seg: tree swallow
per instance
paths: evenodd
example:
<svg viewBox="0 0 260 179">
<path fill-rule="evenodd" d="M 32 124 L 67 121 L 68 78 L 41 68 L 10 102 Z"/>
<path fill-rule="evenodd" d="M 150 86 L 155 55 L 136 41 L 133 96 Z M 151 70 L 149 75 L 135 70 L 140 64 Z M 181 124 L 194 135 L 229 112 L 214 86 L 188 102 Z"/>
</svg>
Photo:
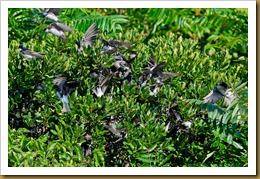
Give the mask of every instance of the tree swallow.
<svg viewBox="0 0 260 179">
<path fill-rule="evenodd" d="M 167 72 L 163 72 L 163 68 L 164 68 L 166 64 L 167 63 L 163 62 L 159 64 L 157 64 L 155 59 L 152 55 L 150 62 L 150 66 L 151 68 L 144 72 L 144 75 L 146 75 L 150 74 L 155 77 L 159 77 L 160 78 L 156 81 L 159 81 L 156 83 L 161 83 L 165 81 L 169 78 L 172 77 L 176 77 L 182 75 L 178 73 Z"/>
<path fill-rule="evenodd" d="M 117 129 L 110 125 L 105 125 L 106 130 L 107 129 L 115 135 L 121 137 L 122 138 L 126 137 L 127 134 L 127 130 L 123 129 Z"/>
<path fill-rule="evenodd" d="M 179 133 L 182 132 L 189 133 L 190 131 L 191 126 L 194 119 L 192 119 L 184 121 L 182 120 L 175 106 L 173 106 L 169 109 L 168 113 L 169 111 L 170 116 L 174 116 L 175 118 L 176 119 L 177 119 L 175 124 L 172 124 L 171 119 L 167 124 L 165 130 L 167 133 L 170 129 L 170 131 L 174 129 L 175 130 L 177 130 L 175 131 Z"/>
<path fill-rule="evenodd" d="M 58 95 L 63 104 L 63 112 L 67 112 L 71 111 L 69 105 L 69 103 L 68 98 L 71 93 L 75 91 L 78 86 L 79 86 L 80 82 L 74 81 L 67 81 L 67 78 L 62 75 L 64 74 L 59 74 L 54 80 L 54 85 L 56 85 L 58 87 L 57 92 Z"/>
<path fill-rule="evenodd" d="M 165 62 L 161 62 L 160 64 L 157 64 L 156 60 L 153 55 L 152 57 L 151 55 L 150 60 L 148 67 L 148 70 L 144 71 L 142 75 L 142 76 L 139 77 L 139 82 L 143 87 L 146 83 L 146 80 L 152 77 L 155 79 L 156 79 L 156 83 L 163 84 L 163 82 L 167 80 L 168 78 L 172 77 L 176 77 L 182 75 L 178 73 L 167 72 L 163 72 L 163 68 L 164 68 L 166 64 Z"/>
<path fill-rule="evenodd" d="M 30 50 L 24 46 L 23 45 L 19 45 L 19 47 L 18 48 L 21 53 L 25 58 L 30 58 L 28 59 L 35 58 L 43 58 L 44 56 L 44 54 L 39 54 L 41 53 L 34 52 Z"/>
<path fill-rule="evenodd" d="M 208 95 L 203 98 L 204 99 L 204 103 L 215 103 L 224 97 L 224 104 L 227 106 L 229 106 L 231 103 L 237 96 L 228 85 L 224 82 L 219 82 L 215 87 Z"/>
<path fill-rule="evenodd" d="M 132 45 L 130 43 L 121 41 L 119 40 L 111 40 L 107 41 L 103 39 L 102 40 L 103 44 L 104 44 L 102 49 L 104 53 L 115 52 L 117 52 L 119 47 L 130 48 Z"/>
<path fill-rule="evenodd" d="M 96 35 L 98 34 L 99 30 L 96 24 L 92 24 L 85 33 L 81 41 L 75 43 L 78 45 L 78 50 L 79 52 L 83 50 L 83 48 L 84 44 L 87 49 L 89 45 L 90 46 L 91 46 L 92 48 L 94 40 L 96 39 Z"/>
<path fill-rule="evenodd" d="M 131 76 L 132 72 L 130 68 L 130 65 L 124 60 L 125 58 L 124 56 L 120 55 L 121 58 L 118 58 L 121 60 L 116 60 L 113 65 L 111 69 L 114 74 L 122 79 L 123 82 L 125 82 L 125 80 L 128 80 L 130 83 L 132 80 Z"/>
<path fill-rule="evenodd" d="M 119 140 L 115 141 L 114 143 L 115 143 L 121 140 L 127 136 L 127 130 L 125 129 L 116 129 L 116 125 L 117 121 L 116 120 L 112 120 L 114 121 L 111 121 L 106 124 L 105 124 L 104 128 L 107 129 L 116 136 L 119 137 Z"/>
<path fill-rule="evenodd" d="M 57 16 L 58 12 L 59 14 L 60 8 L 50 8 L 48 9 L 47 10 L 42 12 L 42 16 L 46 19 L 47 18 L 53 21 L 59 21 L 58 17 Z"/>
<path fill-rule="evenodd" d="M 112 76 L 113 76 L 113 75 L 112 71 L 109 75 L 108 73 L 108 76 L 104 79 L 103 80 L 99 85 L 97 88 L 92 90 L 98 98 L 99 97 L 100 97 L 104 95 L 106 91 Z"/>
<path fill-rule="evenodd" d="M 116 60 L 122 61 L 126 61 L 128 64 L 132 62 L 133 62 L 133 61 L 137 56 L 138 55 L 134 52 L 129 52 L 128 55 L 129 55 L 129 59 L 126 58 L 125 55 L 121 54 L 122 53 L 111 56 Z"/>
<path fill-rule="evenodd" d="M 66 37 L 65 32 L 66 31 L 70 32 L 74 30 L 73 29 L 64 24 L 60 22 L 52 22 L 50 26 L 44 29 L 45 32 L 50 33 L 56 36 L 59 36 L 64 43 L 66 41 Z"/>
</svg>

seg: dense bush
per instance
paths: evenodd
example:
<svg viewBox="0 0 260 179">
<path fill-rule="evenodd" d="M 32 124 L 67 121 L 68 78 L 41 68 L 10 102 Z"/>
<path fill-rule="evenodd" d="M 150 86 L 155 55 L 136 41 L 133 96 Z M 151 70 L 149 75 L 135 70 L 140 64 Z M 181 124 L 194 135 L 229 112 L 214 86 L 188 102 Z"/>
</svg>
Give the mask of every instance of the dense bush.
<svg viewBox="0 0 260 179">
<path fill-rule="evenodd" d="M 248 106 L 247 83 L 248 79 L 247 36 L 247 10 L 241 9 L 62 9 L 58 16 L 60 20 L 74 29 L 72 33 L 67 33 L 67 43 L 62 43 L 59 38 L 42 31 L 51 21 L 43 21 L 40 13 L 41 9 L 9 9 L 9 32 L 8 36 L 9 44 L 8 77 L 9 105 L 9 126 L 8 130 L 9 166 L 130 166 L 134 167 L 143 166 L 248 166 Z M 182 73 L 179 77 L 169 79 L 155 96 L 150 96 L 148 88 L 138 88 L 136 84 L 126 83 L 122 86 L 120 79 L 113 77 L 106 94 L 100 98 L 96 98 L 92 91 L 97 85 L 97 81 L 89 77 L 93 71 L 112 67 L 113 59 L 110 55 L 100 56 L 103 43 L 98 38 L 123 40 L 134 44 L 130 50 L 137 53 L 137 57 L 133 62 L 131 66 L 133 78 L 136 82 L 145 69 L 152 55 L 160 62 L 167 62 L 164 71 Z M 69 97 L 71 112 L 62 114 L 62 105 L 53 86 L 54 76 L 63 72 L 72 79 L 80 81 L 80 85 L 74 93 Z M 202 100 L 215 86 L 218 81 L 226 81 L 239 95 L 239 99 L 226 108 L 221 101 L 204 108 Z M 92 23 L 96 23 L 101 31 L 93 48 L 85 49 L 85 55 L 78 53 L 75 42 L 81 38 L 87 29 Z M 175 123 L 176 119 L 167 112 L 174 104 L 184 122 L 192 119 L 192 128 L 187 131 L 178 131 L 173 128 L 167 132 L 165 129 L 168 122 Z M 33 50 L 47 55 L 42 59 L 25 60 L 17 49 L 21 43 Z M 127 130 L 127 136 L 123 138 L 114 135 L 104 128 L 104 124 L 113 118 L 117 119 L 116 128 L 122 128 Z M 127 55 L 126 49 L 123 53 Z"/>
</svg>

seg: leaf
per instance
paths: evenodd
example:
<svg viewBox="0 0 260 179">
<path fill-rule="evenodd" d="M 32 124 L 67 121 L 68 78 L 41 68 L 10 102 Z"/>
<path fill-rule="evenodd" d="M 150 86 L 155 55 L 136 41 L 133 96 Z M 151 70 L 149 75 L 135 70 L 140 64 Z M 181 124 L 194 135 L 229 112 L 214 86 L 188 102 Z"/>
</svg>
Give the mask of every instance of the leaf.
<svg viewBox="0 0 260 179">
<path fill-rule="evenodd" d="M 70 59 L 69 59 L 65 62 L 64 67 L 64 71 L 68 71 L 70 67 Z"/>
<path fill-rule="evenodd" d="M 145 158 L 137 157 L 137 159 L 145 163 L 151 163 L 151 160 L 147 158 Z"/>
<path fill-rule="evenodd" d="M 166 149 L 173 152 L 173 151 L 177 150 L 172 146 L 167 146 Z"/>
<path fill-rule="evenodd" d="M 201 164 L 202 164 L 208 159 L 216 152 L 214 151 L 208 154 L 207 155 L 206 157 Z"/>
<path fill-rule="evenodd" d="M 223 124 L 227 124 L 229 120 L 231 115 L 231 111 L 227 111 L 223 116 L 222 118 L 222 122 Z"/>
<path fill-rule="evenodd" d="M 50 130 L 54 135 L 58 135 L 56 131 L 52 129 Z"/>
<path fill-rule="evenodd" d="M 234 85 L 238 87 L 235 88 L 236 91 L 240 91 L 243 87 L 247 85 L 248 82 L 244 82 L 244 83 L 238 86 L 238 84 Z M 240 81 L 240 83 L 241 83 L 241 82 Z"/>
<path fill-rule="evenodd" d="M 232 144 L 233 140 L 233 136 L 230 134 L 228 134 L 227 138 L 227 142 L 228 144 Z"/>
<path fill-rule="evenodd" d="M 172 158 L 173 154 L 169 154 L 166 158 L 162 160 L 163 161 L 158 164 L 159 167 L 164 166 L 165 167 L 169 165 L 170 165 L 170 163 L 168 164 L 165 163 L 167 162 Z"/>
<path fill-rule="evenodd" d="M 242 106 L 238 103 L 232 113 L 232 117 L 231 115 L 232 119 L 234 118 L 237 118 L 237 115 L 238 111 L 241 107 Z"/>
<path fill-rule="evenodd" d="M 20 148 L 16 147 L 12 147 L 12 150 L 13 148 L 14 152 L 19 153 L 23 153 L 23 152 Z"/>
<path fill-rule="evenodd" d="M 148 152 L 152 152 L 157 146 L 157 144 L 154 144 L 150 149 L 149 147 Z"/>
<path fill-rule="evenodd" d="M 238 143 L 234 141 L 233 140 L 232 145 L 238 149 L 243 150 L 244 149 L 241 144 Z"/>
</svg>

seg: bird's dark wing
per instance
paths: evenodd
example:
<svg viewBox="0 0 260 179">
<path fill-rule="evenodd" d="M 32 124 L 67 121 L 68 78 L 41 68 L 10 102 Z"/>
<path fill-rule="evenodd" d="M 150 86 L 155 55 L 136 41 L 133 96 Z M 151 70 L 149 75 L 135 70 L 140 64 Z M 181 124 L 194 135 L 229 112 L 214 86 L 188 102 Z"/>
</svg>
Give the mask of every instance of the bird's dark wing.
<svg viewBox="0 0 260 179">
<path fill-rule="evenodd" d="M 67 81 L 64 86 L 63 91 L 64 89 L 65 94 L 70 94 L 76 90 L 76 89 L 80 84 L 80 82 L 76 81 Z"/>
<path fill-rule="evenodd" d="M 23 54 L 29 55 L 39 58 L 43 58 L 44 54 L 39 54 L 41 53 L 34 52 L 30 50 L 26 50 L 22 52 L 24 53 Z"/>
<path fill-rule="evenodd" d="M 154 56 L 151 56 L 150 59 L 150 61 L 149 61 L 152 67 L 153 66 L 157 65 L 157 64 L 156 60 Z"/>
<path fill-rule="evenodd" d="M 64 75 L 63 77 L 63 74 L 60 74 L 56 76 L 56 79 L 55 77 L 53 84 L 54 82 L 54 85 L 58 86 L 62 83 L 64 83 L 68 80 L 67 79 Z"/>
<path fill-rule="evenodd" d="M 110 125 L 105 125 L 106 130 L 107 129 L 115 135 L 118 135 L 119 133 L 119 131 Z"/>
<path fill-rule="evenodd" d="M 105 94 L 106 91 L 110 81 L 113 74 L 111 72 L 101 83 L 100 85 L 101 87 L 102 92 Z"/>
<path fill-rule="evenodd" d="M 145 71 L 144 70 L 143 75 L 145 75 L 153 74 L 153 71 L 150 69 L 149 69 Z"/>
<path fill-rule="evenodd" d="M 111 45 L 109 43 L 109 42 L 103 39 L 102 40 L 102 41 L 104 45 L 105 46 Z"/>
<path fill-rule="evenodd" d="M 126 57 L 122 54 L 119 54 L 111 56 L 112 57 L 116 60 L 121 61 L 126 61 Z"/>
<path fill-rule="evenodd" d="M 24 50 L 29 50 L 29 49 L 22 45 L 19 45 L 18 49 L 22 50 L 26 51 Z"/>
<path fill-rule="evenodd" d="M 105 128 L 109 130 L 111 132 L 118 137 L 122 138 L 121 139 L 126 137 L 127 135 L 127 130 L 125 129 L 117 129 L 110 125 L 105 125 Z"/>
<path fill-rule="evenodd" d="M 137 57 L 137 53 L 133 52 L 130 52 L 129 55 L 129 60 L 126 62 L 130 63 L 134 61 L 133 60 Z"/>
<path fill-rule="evenodd" d="M 204 99 L 204 103 L 215 103 L 221 99 L 222 97 L 223 99 L 223 95 L 220 93 L 215 89 L 213 89 L 208 95 L 203 98 Z"/>
<path fill-rule="evenodd" d="M 128 48 L 132 46 L 130 43 L 121 41 L 119 40 L 110 40 L 109 43 L 110 46 L 119 47 L 123 47 Z"/>
<path fill-rule="evenodd" d="M 161 73 L 166 64 L 167 63 L 163 62 L 159 64 L 152 70 L 156 73 Z"/>
<path fill-rule="evenodd" d="M 81 42 L 83 44 L 87 47 L 90 45 L 91 47 L 93 44 L 94 39 L 95 41 L 96 35 L 97 35 L 99 31 L 97 26 L 95 25 L 97 24 L 92 24 L 88 29 L 82 39 Z"/>
<path fill-rule="evenodd" d="M 182 120 L 176 109 L 172 108 L 171 109 L 172 114 L 176 117 L 177 121 L 182 121 Z"/>
<path fill-rule="evenodd" d="M 50 9 L 46 12 L 52 12 L 53 14 L 58 15 L 58 13 L 59 13 L 61 8 L 48 8 Z"/>
<path fill-rule="evenodd" d="M 163 81 L 164 81 L 171 77 L 176 77 L 182 75 L 178 73 L 164 72 L 162 72 L 159 76 L 161 77 Z"/>
<path fill-rule="evenodd" d="M 152 55 L 150 58 L 150 62 L 149 62 L 150 64 L 148 68 L 150 68 L 142 73 L 144 74 L 142 75 L 154 74 L 158 73 L 159 76 L 162 72 L 162 71 L 166 64 L 167 63 L 163 62 L 156 66 L 156 62 L 154 57 Z"/>
<path fill-rule="evenodd" d="M 66 25 L 60 22 L 54 22 L 50 24 L 52 25 L 50 26 L 54 26 L 57 30 L 67 31 L 69 32 L 73 31 L 73 29 Z"/>
<path fill-rule="evenodd" d="M 163 71 L 162 73 L 162 71 L 166 64 L 167 63 L 163 62 L 161 63 L 156 66 L 151 70 L 150 69 L 150 74 L 154 74 L 152 75 L 157 74 L 158 76 L 162 76 Z"/>
</svg>

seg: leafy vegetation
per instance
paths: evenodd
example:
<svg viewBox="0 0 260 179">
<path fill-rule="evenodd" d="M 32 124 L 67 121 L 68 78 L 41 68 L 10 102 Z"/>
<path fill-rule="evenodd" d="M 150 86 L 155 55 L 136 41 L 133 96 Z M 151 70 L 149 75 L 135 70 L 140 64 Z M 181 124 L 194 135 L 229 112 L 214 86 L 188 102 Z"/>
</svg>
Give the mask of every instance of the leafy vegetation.
<svg viewBox="0 0 260 179">
<path fill-rule="evenodd" d="M 67 34 L 67 40 L 64 44 L 58 37 L 45 33 L 43 29 L 50 24 L 50 20 L 43 21 L 39 9 L 9 9 L 8 26 L 9 31 L 8 88 L 9 126 L 8 130 L 9 166 L 15 167 L 26 166 L 74 166 L 78 167 L 85 166 L 105 167 L 110 166 L 128 166 L 135 167 L 146 166 L 159 167 L 163 166 L 210 167 L 243 167 L 248 165 L 248 97 L 247 93 L 248 71 L 248 38 L 247 9 L 62 9 L 58 16 L 61 21 L 74 28 L 73 32 Z M 136 84 L 126 83 L 122 86 L 120 79 L 113 77 L 105 95 L 100 98 L 96 98 L 92 91 L 97 85 L 97 80 L 90 78 L 91 73 L 102 68 L 110 68 L 114 62 L 110 55 L 99 56 L 103 45 L 99 38 L 107 39 L 120 39 L 134 44 L 131 50 L 137 53 L 137 57 L 131 65 L 133 79 L 136 83 L 148 64 L 150 56 L 154 56 L 158 62 L 166 62 L 165 71 L 181 73 L 179 77 L 168 79 L 158 93 L 154 96 L 150 96 L 148 88 L 138 88 Z M 80 87 L 69 97 L 71 112 L 62 113 L 62 105 L 53 86 L 54 76 L 63 72 L 72 79 L 80 81 Z M 223 105 L 223 100 L 205 107 L 202 100 L 215 86 L 218 81 L 226 81 L 240 97 L 228 107 Z M 92 23 L 96 23 L 101 31 L 93 48 L 84 49 L 85 55 L 78 53 L 75 42 L 81 38 Z M 167 132 L 166 127 L 168 122 L 176 123 L 176 118 L 167 112 L 174 104 L 183 121 L 192 120 L 191 130 L 185 131 L 179 131 L 174 128 Z M 21 43 L 30 49 L 47 55 L 42 59 L 24 59 L 17 49 Z M 104 128 L 105 122 L 117 118 L 116 128 L 122 128 L 127 129 L 127 136 L 123 138 L 114 135 Z M 122 52 L 127 56 L 127 51 Z"/>
</svg>

